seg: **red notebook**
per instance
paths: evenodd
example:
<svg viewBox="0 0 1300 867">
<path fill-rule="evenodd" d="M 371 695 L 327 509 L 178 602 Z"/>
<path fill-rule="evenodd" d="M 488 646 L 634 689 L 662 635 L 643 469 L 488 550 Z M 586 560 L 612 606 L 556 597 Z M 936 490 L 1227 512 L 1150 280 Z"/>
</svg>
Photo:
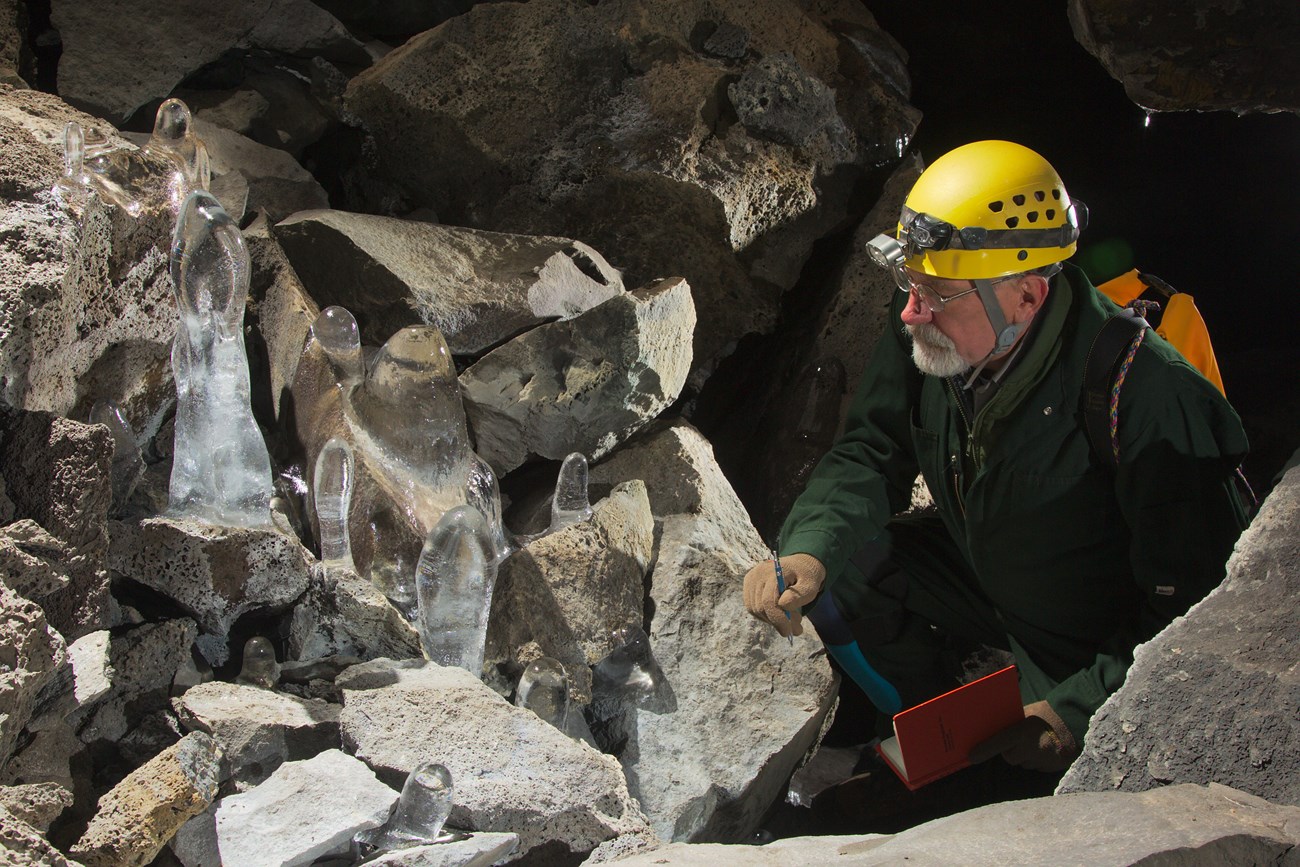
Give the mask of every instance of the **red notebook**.
<svg viewBox="0 0 1300 867">
<path fill-rule="evenodd" d="M 911 791 L 926 784 L 968 766 L 970 749 L 1024 718 L 1016 667 L 1013 665 L 896 714 L 893 719 L 894 736 L 879 743 L 875 749 Z"/>
</svg>

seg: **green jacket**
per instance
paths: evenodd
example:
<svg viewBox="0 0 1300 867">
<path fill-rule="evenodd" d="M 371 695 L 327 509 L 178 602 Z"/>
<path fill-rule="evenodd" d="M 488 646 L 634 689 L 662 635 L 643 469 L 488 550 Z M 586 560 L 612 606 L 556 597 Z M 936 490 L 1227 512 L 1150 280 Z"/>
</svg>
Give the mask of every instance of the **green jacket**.
<svg viewBox="0 0 1300 867">
<path fill-rule="evenodd" d="M 891 516 L 907 508 L 915 476 L 921 472 L 945 522 L 997 614 L 1018 657 L 1026 696 L 1047 699 L 1081 743 L 1092 713 L 1123 681 L 1134 649 L 1217 585 L 1246 518 L 1231 477 L 1248 448 L 1240 420 L 1221 394 L 1162 339 L 1149 331 L 1122 387 L 1119 413 L 1120 465 L 1107 467 L 1098 462 L 1084 432 L 1080 403 L 1085 357 L 1098 328 L 1118 309 L 1070 265 L 1054 279 L 1031 344 L 1001 387 L 972 420 L 954 381 L 922 375 L 910 358 L 910 340 L 896 322 L 904 297 L 898 294 L 891 311 L 895 325 L 880 340 L 860 382 L 843 434 L 817 467 L 782 528 L 782 554 L 805 552 L 817 557 L 828 569 L 828 586 L 851 614 L 858 591 L 843 565 L 863 543 L 880 535 Z"/>
</svg>

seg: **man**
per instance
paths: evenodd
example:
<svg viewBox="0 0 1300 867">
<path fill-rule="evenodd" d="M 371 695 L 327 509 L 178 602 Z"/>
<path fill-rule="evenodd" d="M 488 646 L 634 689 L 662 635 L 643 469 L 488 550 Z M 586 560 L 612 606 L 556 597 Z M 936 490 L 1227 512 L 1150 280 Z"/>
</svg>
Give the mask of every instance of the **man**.
<svg viewBox="0 0 1300 867">
<path fill-rule="evenodd" d="M 843 435 L 818 465 L 782 527 L 780 553 L 783 594 L 772 561 L 757 564 L 744 578 L 746 609 L 784 634 L 800 634 L 804 608 L 843 667 L 888 714 L 956 686 L 943 652 L 953 638 L 1011 650 L 1020 672 L 1026 720 L 977 750 L 976 760 L 999 754 L 1015 765 L 1060 771 L 1076 756 L 1092 713 L 1123 681 L 1135 648 L 1216 586 L 1246 517 L 1231 479 L 1248 447 L 1239 419 L 1220 393 L 1163 340 L 1148 331 L 1127 368 L 1118 406 L 1117 461 L 1102 461 L 1086 435 L 1081 402 L 1086 361 L 1100 328 L 1117 311 L 1068 260 L 1084 221 L 1054 169 L 1038 154 L 1013 142 L 985 141 L 962 146 L 938 159 L 919 177 L 902 210 L 896 239 L 881 234 L 872 243 L 873 257 L 892 271 L 901 290 L 892 307 L 902 324 L 882 336 L 860 382 Z M 903 516 L 918 470 L 935 500 L 937 514 Z"/>
</svg>

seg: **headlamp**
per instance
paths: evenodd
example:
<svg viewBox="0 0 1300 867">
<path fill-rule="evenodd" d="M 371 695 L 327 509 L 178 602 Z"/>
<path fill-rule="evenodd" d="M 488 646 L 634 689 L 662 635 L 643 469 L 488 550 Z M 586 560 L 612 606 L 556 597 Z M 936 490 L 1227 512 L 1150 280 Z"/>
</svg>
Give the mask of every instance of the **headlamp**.
<svg viewBox="0 0 1300 867">
<path fill-rule="evenodd" d="M 948 247 L 953 235 L 954 228 L 952 224 L 925 213 L 918 213 L 905 227 L 908 244 L 914 250 L 942 251 Z"/>
<path fill-rule="evenodd" d="M 895 238 L 886 234 L 880 234 L 866 243 L 866 249 L 872 260 L 880 267 L 886 269 L 894 269 L 901 268 L 906 258 L 903 248 Z"/>
</svg>

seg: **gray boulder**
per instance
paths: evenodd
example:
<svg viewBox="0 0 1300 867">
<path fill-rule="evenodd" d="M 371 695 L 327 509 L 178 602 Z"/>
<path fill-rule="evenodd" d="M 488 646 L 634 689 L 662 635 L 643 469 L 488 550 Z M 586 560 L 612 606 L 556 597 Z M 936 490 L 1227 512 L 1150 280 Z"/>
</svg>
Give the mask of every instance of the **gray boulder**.
<svg viewBox="0 0 1300 867">
<path fill-rule="evenodd" d="M 105 564 L 108 546 L 107 527 L 108 509 L 112 499 L 111 478 L 112 440 L 107 427 L 87 425 L 43 412 L 23 412 L 5 427 L 0 472 L 5 477 L 7 493 L 20 517 L 30 519 L 60 543 L 63 560 L 57 567 L 69 580 L 34 598 L 45 610 L 51 624 L 70 640 L 107 625 L 112 610 Z M 43 538 L 33 532 L 27 537 L 39 546 Z"/>
<path fill-rule="evenodd" d="M 15 867 L 79 867 L 76 863 L 68 860 L 59 850 L 46 840 L 39 830 L 8 809 L 0 806 L 0 862 Z"/>
<path fill-rule="evenodd" d="M 586 853 L 605 840 L 647 828 L 644 816 L 630 794 L 617 761 L 561 733 L 529 711 L 512 706 L 465 670 L 410 661 L 375 660 L 349 668 L 336 681 L 345 698 L 341 719 L 344 746 L 376 770 L 382 778 L 398 786 L 413 769 L 425 761 L 436 761 L 449 768 L 455 788 L 455 800 L 448 824 L 459 829 L 518 833 L 521 854 L 546 844 L 576 853 Z"/>
<path fill-rule="evenodd" d="M 465 839 L 432 845 L 418 846 L 387 853 L 366 863 L 372 867 L 487 867 L 504 862 L 517 849 L 519 840 L 518 835 L 507 833 L 488 833 L 478 832 Z"/>
<path fill-rule="evenodd" d="M 48 832 L 49 826 L 67 808 L 73 804 L 73 794 L 67 789 L 55 783 L 39 783 L 0 787 L 0 806 L 42 833 Z"/>
<path fill-rule="evenodd" d="M 246 867 L 297 867 L 327 856 L 347 854 L 354 833 L 384 824 L 399 793 L 380 782 L 365 764 L 337 750 L 328 750 L 311 759 L 283 763 L 267 781 L 245 793 L 223 797 L 211 814 L 215 823 L 215 843 L 220 860 L 204 860 L 197 863 L 235 865 Z M 201 825 L 206 815 L 195 821 Z"/>
<path fill-rule="evenodd" d="M 309 57 L 317 55 L 359 65 L 368 64 L 369 55 L 335 18 L 308 0 L 240 0 L 217 7 L 193 0 L 186 0 L 161 6 L 149 0 L 110 0 L 92 5 L 69 0 L 54 0 L 50 18 L 62 37 L 63 49 L 59 64 L 59 91 L 66 100 L 109 117 L 126 118 L 150 99 L 164 97 L 185 77 L 234 48 L 261 49 L 282 54 Z"/>
<path fill-rule="evenodd" d="M 418 634 L 410 623 L 371 582 L 350 571 L 334 568 L 327 570 L 313 563 L 310 583 L 306 592 L 295 606 L 290 624 L 289 651 L 292 659 L 307 660 L 339 654 L 367 660 L 382 657 L 402 659 L 422 657 Z"/>
<path fill-rule="evenodd" d="M 592 517 L 536 539 L 501 564 L 494 592 L 488 630 L 486 656 L 487 663 L 508 661 L 516 672 L 531 660 L 524 658 L 525 649 L 556 659 L 566 667 L 572 700 L 583 705 L 591 701 L 591 667 L 611 651 L 611 632 L 628 623 L 640 625 L 643 618 L 643 581 L 651 559 L 654 526 L 645 484 L 636 480 L 621 484 L 594 506 Z"/>
<path fill-rule="evenodd" d="M 928 822 L 895 835 L 801 837 L 779 840 L 765 846 L 673 845 L 619 861 L 627 865 L 669 864 L 690 867 L 721 864 L 744 865 L 834 864 L 849 867 L 876 865 L 1018 864 L 1159 865 L 1194 867 L 1210 864 L 1287 864 L 1300 840 L 1300 809 L 1274 804 L 1213 782 L 1210 786 L 1180 785 L 1143 793 L 1086 793 L 999 803 Z"/>
<path fill-rule="evenodd" d="M 221 746 L 225 759 L 225 771 L 222 776 L 233 780 L 240 792 L 264 782 L 284 761 L 310 758 L 339 744 L 339 706 L 316 699 L 305 699 L 279 692 L 245 685 L 215 681 L 195 686 L 172 701 L 184 728 L 209 733 Z"/>
<path fill-rule="evenodd" d="M 193 122 L 193 130 L 207 146 L 214 178 L 232 174 L 240 176 L 247 191 L 242 204 L 247 211 L 265 210 L 273 222 L 297 211 L 328 207 L 328 196 L 318 182 L 287 152 L 258 143 L 238 133 L 196 117 Z"/>
<path fill-rule="evenodd" d="M 220 761 L 220 746 L 206 734 L 194 732 L 134 771 L 100 799 L 94 816 L 83 834 L 70 850 L 73 857 L 90 867 L 132 867 L 149 864 L 182 825 L 206 809 L 216 796 Z"/>
<path fill-rule="evenodd" d="M 678 421 L 623 447 L 590 471 L 593 492 L 626 478 L 644 479 L 656 523 L 657 555 L 652 567 L 650 596 L 655 608 L 649 631 L 652 649 L 675 698 L 675 710 L 669 714 L 637 709 L 631 740 L 620 756 L 632 790 L 663 839 L 739 841 L 751 835 L 801 759 L 814 745 L 836 696 L 836 679 L 824 659 L 809 657 L 820 646 L 811 628 L 792 646 L 744 611 L 740 577 L 756 562 L 770 555 L 717 464 L 710 445 L 691 425 Z"/>
<path fill-rule="evenodd" d="M 215 527 L 190 521 L 159 517 L 131 523 L 113 522 L 109 567 L 115 572 L 165 594 L 193 616 L 203 631 L 198 644 L 211 664 L 220 665 L 230 656 L 225 637 L 238 616 L 252 610 L 271 612 L 287 609 L 306 589 L 309 579 L 308 555 L 299 542 L 271 529 Z"/>
<path fill-rule="evenodd" d="M 364 343 L 379 345 L 404 326 L 424 323 L 440 328 L 453 354 L 475 355 L 521 332 L 553 319 L 569 319 L 622 292 L 621 276 L 594 249 L 580 242 L 562 238 L 513 235 L 337 211 L 317 210 L 295 214 L 275 227 L 274 234 L 315 301 L 322 306 L 339 305 L 356 316 Z"/>
<path fill-rule="evenodd" d="M 579 451 L 597 461 L 672 404 L 684 387 L 691 359 L 690 338 L 697 320 L 688 285 L 677 277 L 614 297 L 574 319 L 540 326 L 487 354 L 460 375 L 461 390 L 477 453 L 502 476 L 536 456 L 558 460 Z"/>
<path fill-rule="evenodd" d="M 627 0 L 575 6 L 563 0 L 536 0 L 526 4 L 478 4 L 467 13 L 413 38 L 351 81 L 344 102 L 374 138 L 380 177 L 404 188 L 414 204 L 432 207 L 444 222 L 493 230 L 575 236 L 600 249 L 636 286 L 670 273 L 682 275 L 692 286 L 702 325 L 694 336 L 694 369 L 709 371 L 742 335 L 772 327 L 781 291 L 793 285 L 814 241 L 846 216 L 849 192 L 867 164 L 897 157 L 919 120 L 898 83 L 862 54 L 867 45 L 889 70 L 902 69 L 901 53 L 860 3 L 835 0 L 812 7 L 786 0 L 661 3 Z M 782 100 L 795 116 L 772 119 L 776 107 L 761 112 L 764 89 L 784 97 L 794 83 L 805 95 Z M 749 71 L 780 55 L 784 76 Z M 722 29 L 746 31 L 743 39 L 708 40 Z"/>
<path fill-rule="evenodd" d="M 1140 791 L 1177 783 L 1220 782 L 1278 803 L 1300 805 L 1300 780 L 1294 770 L 1300 762 L 1300 674 L 1294 662 L 1300 654 L 1300 623 L 1294 611 L 1300 589 L 1300 467 L 1287 472 L 1238 541 L 1222 584 L 1186 614 L 1138 649 L 1124 685 L 1093 716 L 1080 757 L 1061 781 L 1058 791 Z"/>
</svg>

